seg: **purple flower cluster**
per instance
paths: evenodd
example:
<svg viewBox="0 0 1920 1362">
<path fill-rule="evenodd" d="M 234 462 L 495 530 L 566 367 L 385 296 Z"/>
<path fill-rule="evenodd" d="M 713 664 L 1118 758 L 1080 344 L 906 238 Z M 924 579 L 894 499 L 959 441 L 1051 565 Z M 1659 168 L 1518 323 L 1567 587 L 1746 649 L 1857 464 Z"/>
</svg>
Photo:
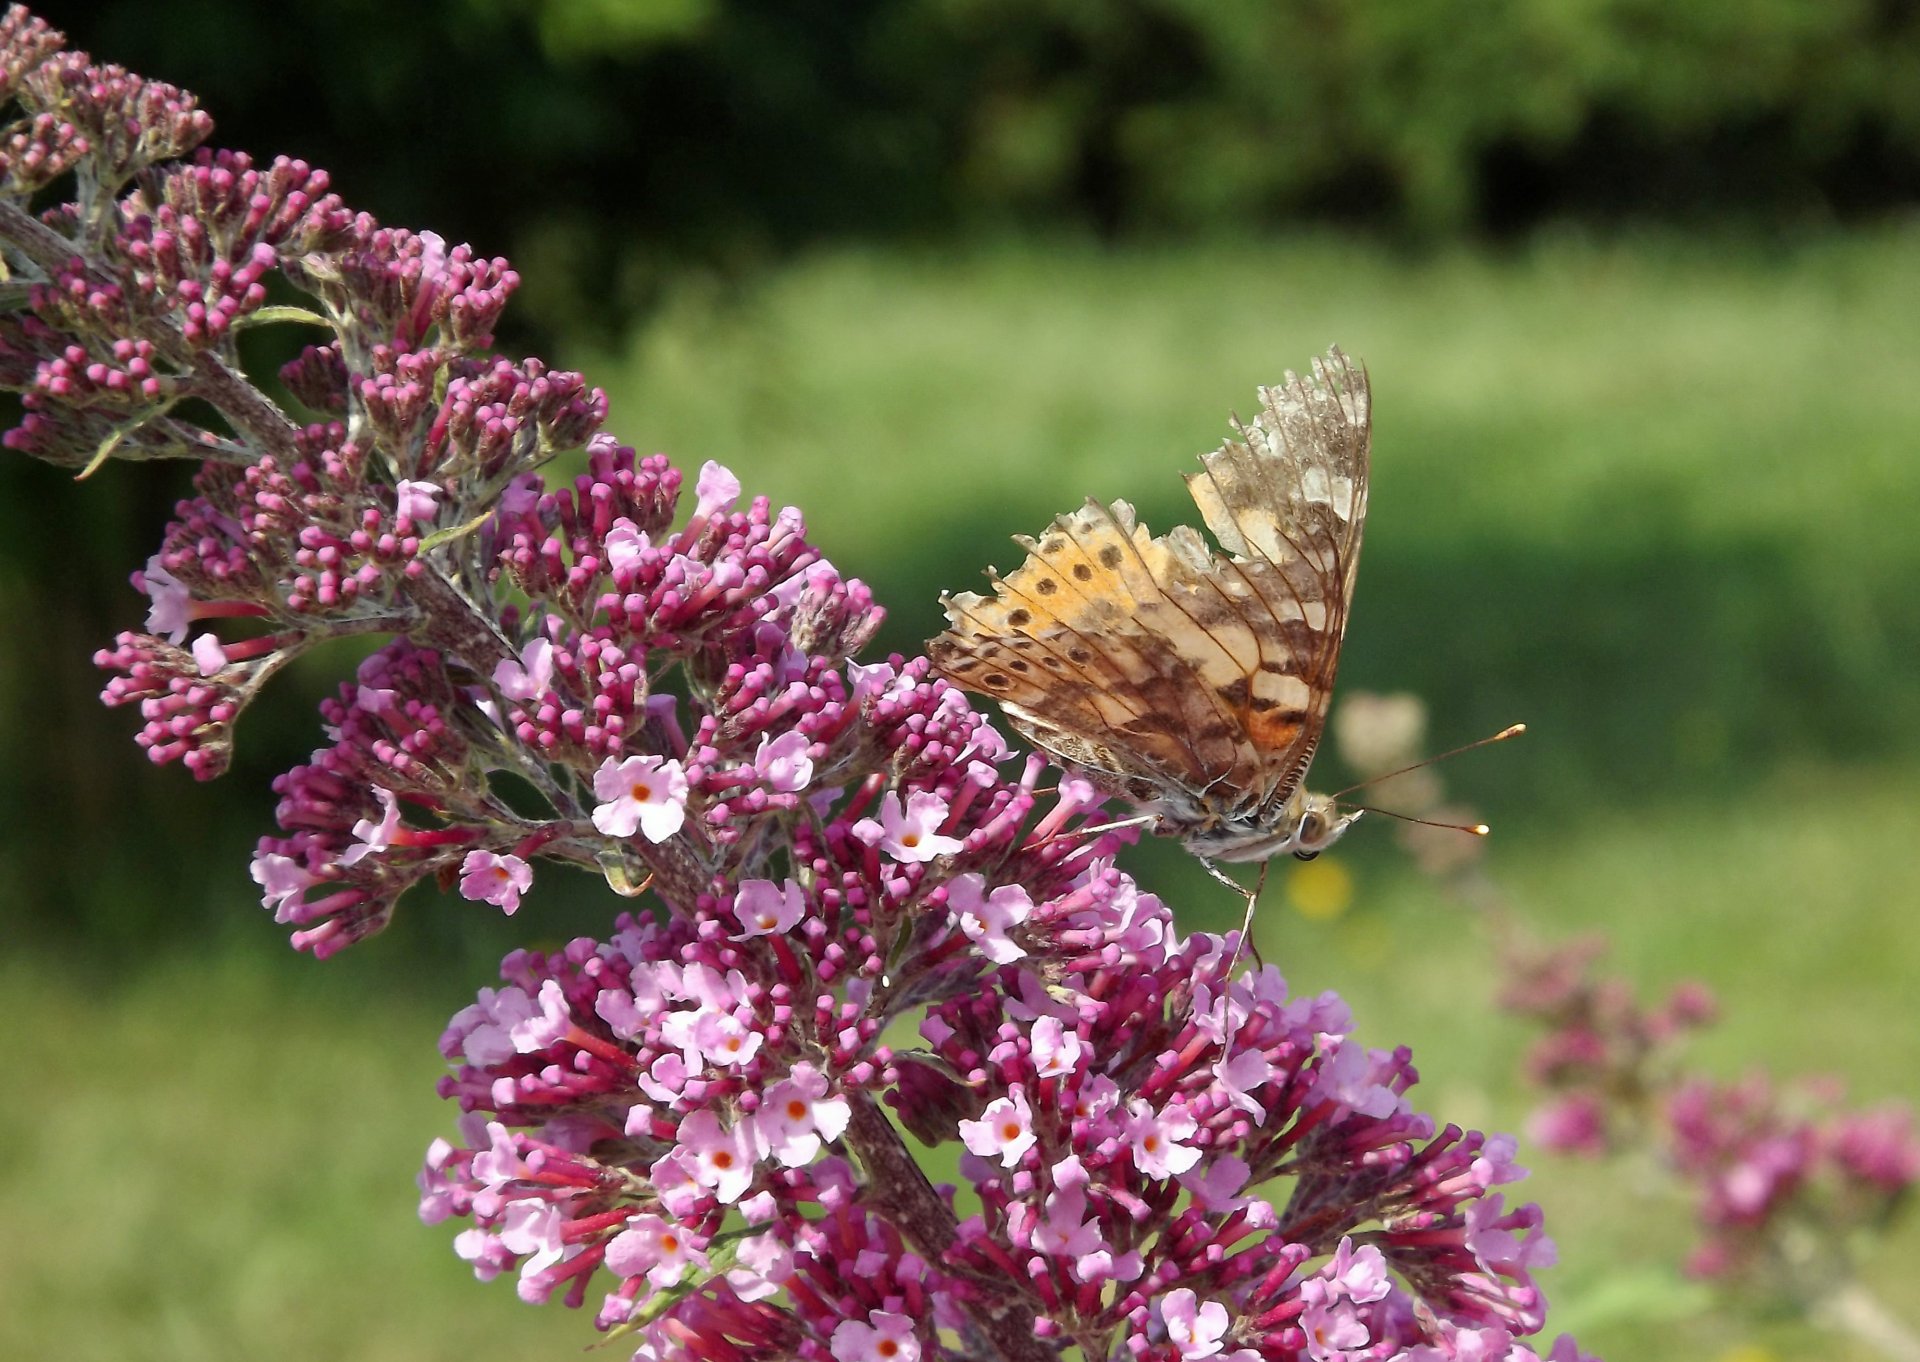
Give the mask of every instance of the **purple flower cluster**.
<svg viewBox="0 0 1920 1362">
<path fill-rule="evenodd" d="M 1849 1257 L 1848 1239 L 1860 1229 L 1882 1223 L 1920 1177 L 1920 1145 L 1907 1110 L 1896 1105 L 1859 1113 L 1842 1108 L 1836 1083 L 1814 1082 L 1783 1093 L 1761 1073 L 1728 1085 L 1686 1072 L 1676 1053 L 1681 1038 L 1716 1019 L 1715 1001 L 1701 984 L 1681 984 L 1657 1007 L 1642 1006 L 1624 981 L 1595 972 L 1605 943 L 1591 937 L 1517 959 L 1502 1003 L 1548 1028 L 1530 1050 L 1527 1077 L 1550 1095 L 1529 1124 L 1529 1138 L 1549 1148 L 1595 1157 L 1651 1145 L 1692 1196 L 1701 1238 L 1687 1265 L 1693 1274 L 1795 1298 L 1809 1287 L 1823 1291 L 1826 1276 L 1805 1269 L 1816 1248 L 1838 1265 Z"/>
<path fill-rule="evenodd" d="M 1841 1245 L 1858 1230 L 1880 1224 L 1920 1178 L 1920 1139 L 1915 1136 L 1910 1112 L 1894 1104 L 1859 1113 L 1842 1109 L 1832 1083 L 1810 1083 L 1797 1092 L 1780 1093 L 1762 1074 L 1728 1085 L 1694 1077 L 1679 1085 L 1667 1098 L 1665 1112 L 1669 1157 L 1676 1170 L 1693 1185 L 1703 1239 L 1687 1264 L 1696 1276 L 1770 1281 L 1801 1276 L 1788 1236 L 1811 1224 L 1828 1240 Z"/>
<path fill-rule="evenodd" d="M 1235 938 L 1188 936 L 1114 862 L 1127 840 L 1090 787 L 1019 754 L 921 659 L 854 660 L 880 622 L 872 597 L 809 544 L 799 513 L 753 500 L 715 463 L 692 479 L 603 435 L 606 399 L 577 375 L 486 352 L 516 277 L 505 262 L 350 214 L 306 165 L 193 150 L 209 127 L 188 95 L 60 51 L 60 37 L 16 7 L 0 23 L 0 92 L 18 115 L 0 133 L 0 249 L 21 289 L 0 317 L 0 380 L 25 396 L 8 448 L 87 471 L 109 458 L 194 457 L 201 473 L 134 585 L 149 598 L 148 624 L 100 654 L 108 704 L 139 706 L 142 747 L 207 779 L 225 770 L 238 716 L 273 673 L 320 642 L 363 635 L 378 645 L 322 710 L 326 744 L 275 782 L 277 834 L 261 839 L 252 874 L 297 947 L 325 957 L 377 931 L 421 880 L 511 914 L 539 903 L 535 868 L 553 860 L 592 872 L 647 909 L 552 954 L 518 952 L 442 1038 L 461 1136 L 434 1145 L 422 1178 L 424 1216 L 468 1220 L 455 1245 L 483 1278 L 511 1273 L 525 1299 L 587 1305 L 643 1359 L 725 1359 L 764 1354 L 852 1362 L 968 1357 L 1187 1360 L 1529 1359 L 1546 1311 L 1533 1274 L 1553 1257 L 1535 1206 L 1507 1207 L 1501 1189 L 1521 1178 L 1511 1141 L 1438 1125 L 1409 1106 L 1410 1055 L 1361 1047 L 1337 997 L 1292 998 L 1274 968 L 1228 978 Z M 296 422 L 246 373 L 234 340 L 249 327 L 287 323 L 323 331 L 279 376 L 315 421 Z M 958 1149 L 960 1186 L 932 1185 L 912 1142 Z M 75 200 L 40 201 L 70 169 Z"/>
<path fill-rule="evenodd" d="M 1534 1114 L 1527 1131 L 1530 1139 L 1552 1150 L 1601 1156 L 1639 1139 L 1673 1073 L 1676 1046 L 1690 1032 L 1711 1023 L 1718 1013 L 1714 997 L 1704 986 L 1690 981 L 1676 986 L 1658 1007 L 1642 1006 L 1625 980 L 1598 975 L 1594 967 L 1608 948 L 1603 938 L 1590 936 L 1549 949 L 1509 952 L 1507 981 L 1500 998 L 1501 1006 L 1546 1028 L 1530 1047 L 1525 1063 L 1526 1081 L 1552 1095 Z"/>
</svg>

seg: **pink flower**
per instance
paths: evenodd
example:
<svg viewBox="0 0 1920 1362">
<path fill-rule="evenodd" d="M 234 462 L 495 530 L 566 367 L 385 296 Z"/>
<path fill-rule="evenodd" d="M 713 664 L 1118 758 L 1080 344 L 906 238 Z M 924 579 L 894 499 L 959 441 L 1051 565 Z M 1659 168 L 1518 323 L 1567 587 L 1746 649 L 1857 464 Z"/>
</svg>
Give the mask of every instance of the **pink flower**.
<svg viewBox="0 0 1920 1362">
<path fill-rule="evenodd" d="M 658 843 L 677 833 L 683 825 L 689 788 L 684 771 L 679 762 L 654 756 L 635 756 L 619 761 L 609 757 L 594 774 L 594 791 L 601 803 L 592 812 L 594 827 L 609 837 L 631 837 L 637 831 L 648 841 Z"/>
<path fill-rule="evenodd" d="M 947 819 L 949 807 L 946 801 L 931 792 L 915 792 L 908 797 L 904 812 L 898 794 L 890 791 L 883 796 L 879 820 L 861 819 L 852 829 L 853 835 L 870 846 L 876 845 L 893 860 L 902 863 L 925 863 L 939 856 L 959 852 L 964 844 L 958 839 L 938 834 L 937 829 Z"/>
<path fill-rule="evenodd" d="M 791 879 L 778 883 L 763 879 L 748 879 L 740 882 L 732 911 L 742 927 L 735 939 L 788 932 L 799 922 L 806 909 L 805 892 Z"/>
<path fill-rule="evenodd" d="M 602 540 L 606 564 L 611 571 L 619 572 L 635 564 L 651 547 L 649 537 L 628 518 L 622 517 L 615 520 Z"/>
<path fill-rule="evenodd" d="M 1020 1086 L 1014 1085 L 1007 1096 L 989 1103 L 978 1120 L 961 1119 L 957 1125 L 963 1141 L 969 1151 L 984 1158 L 998 1156 L 1004 1167 L 1013 1168 L 1035 1143 L 1030 1106 Z"/>
<path fill-rule="evenodd" d="M 501 661 L 495 668 L 492 678 L 495 688 L 508 698 L 524 701 L 536 700 L 550 689 L 554 672 L 553 643 L 545 637 L 537 637 L 528 643 L 517 659 L 509 658 Z"/>
<path fill-rule="evenodd" d="M 914 1322 L 910 1316 L 881 1310 L 870 1311 L 865 1322 L 846 1320 L 836 1326 L 831 1337 L 830 1350 L 835 1362 L 918 1362 L 922 1348 L 914 1333 Z"/>
<path fill-rule="evenodd" d="M 1195 1204 L 1210 1213 L 1238 1209 L 1248 1204 L 1248 1199 L 1238 1195 L 1249 1181 L 1251 1170 L 1246 1161 L 1233 1154 L 1216 1154 L 1211 1159 L 1180 1177 L 1180 1183 L 1192 1196 Z"/>
<path fill-rule="evenodd" d="M 384 810 L 381 820 L 362 819 L 353 824 L 352 833 L 359 840 L 341 855 L 340 862 L 344 865 L 356 864 L 371 853 L 388 850 L 403 827 L 396 797 L 391 791 L 375 785 L 373 792 Z"/>
<path fill-rule="evenodd" d="M 682 1155 L 689 1161 L 693 1178 L 701 1186 L 710 1189 L 719 1202 L 730 1205 L 739 1200 L 751 1185 L 755 1171 L 756 1153 L 752 1119 L 746 1117 L 730 1128 L 722 1126 L 718 1116 L 710 1109 L 700 1109 L 687 1116 L 679 1125 L 677 1150 L 667 1156 Z"/>
<path fill-rule="evenodd" d="M 163 566 L 160 555 L 154 554 L 148 561 L 143 571 L 136 575 L 136 585 L 150 597 L 150 607 L 146 622 L 148 631 L 177 645 L 183 642 L 192 619 L 192 598 L 190 592 Z"/>
<path fill-rule="evenodd" d="M 704 1269 L 709 1266 L 707 1258 L 695 1246 L 686 1231 L 656 1215 L 646 1214 L 630 1220 L 626 1228 L 608 1243 L 604 1260 L 610 1270 L 625 1278 L 645 1274 L 649 1283 L 658 1290 L 675 1286 L 689 1265 Z"/>
<path fill-rule="evenodd" d="M 1198 1130 L 1198 1123 L 1182 1106 L 1172 1105 L 1157 1113 L 1145 1099 L 1136 1098 L 1128 1105 L 1129 1117 L 1123 1135 L 1132 1145 L 1134 1165 L 1146 1176 L 1160 1178 L 1175 1176 L 1192 1168 L 1200 1159 L 1200 1151 L 1183 1142 Z"/>
<path fill-rule="evenodd" d="M 830 1083 L 816 1068 L 803 1062 L 795 1065 L 790 1075 L 769 1090 L 755 1116 L 757 1132 L 768 1153 L 785 1167 L 798 1167 L 811 1162 L 818 1154 L 823 1142 L 840 1138 L 850 1121 L 850 1104 L 844 1096 L 829 1096 Z"/>
<path fill-rule="evenodd" d="M 1197 1305 L 1197 1297 L 1191 1289 L 1179 1288 L 1162 1297 L 1161 1310 L 1169 1339 L 1185 1359 L 1201 1359 L 1211 1357 L 1218 1353 L 1229 1324 L 1227 1308 L 1216 1300 Z"/>
<path fill-rule="evenodd" d="M 778 738 L 763 738 L 753 760 L 753 767 L 771 790 L 780 793 L 797 793 L 805 789 L 812 780 L 813 764 L 808 754 L 809 742 L 805 735 L 796 730 L 782 735 Z"/>
<path fill-rule="evenodd" d="M 462 863 L 459 893 L 469 900 L 487 902 L 501 907 L 506 915 L 512 916 L 519 906 L 521 895 L 530 888 L 532 877 L 531 867 L 523 858 L 512 854 L 498 855 L 480 848 L 467 853 Z"/>
<path fill-rule="evenodd" d="M 688 1035 L 690 1044 L 706 1062 L 725 1067 L 738 1067 L 749 1062 L 759 1051 L 763 1038 L 760 1033 L 732 1014 L 704 1009 L 696 1014 Z"/>
<path fill-rule="evenodd" d="M 1308 1356 L 1318 1362 L 1335 1362 L 1346 1357 L 1352 1350 L 1363 1348 L 1372 1341 L 1369 1328 L 1350 1303 L 1336 1295 L 1311 1300 L 1301 1317 L 1301 1325 L 1306 1334 Z M 1463 1362 L 1470 1354 L 1460 1353 Z"/>
<path fill-rule="evenodd" d="M 730 508 L 741 493 L 741 483 L 729 470 L 715 461 L 708 460 L 703 465 L 696 484 L 696 506 L 693 519 L 703 520 Z"/>
<path fill-rule="evenodd" d="M 1321 1067 L 1315 1086 L 1315 1097 L 1340 1103 L 1367 1117 L 1384 1118 L 1397 1108 L 1400 1099 L 1389 1088 L 1375 1080 L 1375 1057 L 1363 1046 L 1349 1040 L 1340 1040 Z"/>
<path fill-rule="evenodd" d="M 1343 1236 L 1335 1255 L 1324 1271 L 1327 1279 L 1340 1294 L 1357 1303 L 1370 1303 L 1387 1297 L 1392 1284 L 1388 1274 L 1384 1256 L 1376 1246 L 1369 1244 L 1355 1249 L 1350 1236 Z"/>
<path fill-rule="evenodd" d="M 948 907 L 956 916 L 965 935 L 979 946 L 983 955 L 996 964 L 1006 964 L 1025 956 L 1027 952 L 1008 937 L 1007 932 L 1030 917 L 1036 907 L 1027 891 L 1017 884 L 1000 885 L 990 893 L 983 893 L 986 881 L 982 874 L 971 872 L 952 879 L 948 888 Z"/>
<path fill-rule="evenodd" d="M 277 916 L 288 902 L 322 881 L 310 872 L 298 861 L 283 854 L 258 852 L 251 862 L 250 875 L 263 891 L 262 906 L 276 911 L 276 920 L 282 920 Z"/>
<path fill-rule="evenodd" d="M 741 1300 L 754 1301 L 775 1295 L 793 1275 L 795 1268 L 793 1252 L 775 1233 L 748 1236 L 739 1241 L 735 1257 L 736 1268 L 727 1273 L 727 1280 Z"/>
<path fill-rule="evenodd" d="M 1077 1067 L 1084 1048 L 1077 1032 L 1069 1029 L 1057 1017 L 1043 1016 L 1035 1020 L 1030 1034 L 1031 1052 L 1037 1075 L 1043 1078 L 1057 1077 L 1072 1073 Z"/>
<path fill-rule="evenodd" d="M 1097 1221 L 1087 1218 L 1083 1174 L 1080 1185 L 1059 1187 L 1046 1198 L 1042 1217 L 1033 1234 L 1033 1246 L 1041 1252 L 1056 1258 L 1076 1260 L 1076 1275 L 1087 1281 L 1091 1273 L 1080 1265 L 1091 1255 L 1102 1254 L 1107 1248 Z M 1076 1155 L 1061 1163 L 1080 1167 Z M 1060 1181 L 1060 1169 L 1056 1166 L 1056 1182 Z M 1086 1268 L 1095 1268 L 1103 1264 L 1087 1264 Z"/>
</svg>

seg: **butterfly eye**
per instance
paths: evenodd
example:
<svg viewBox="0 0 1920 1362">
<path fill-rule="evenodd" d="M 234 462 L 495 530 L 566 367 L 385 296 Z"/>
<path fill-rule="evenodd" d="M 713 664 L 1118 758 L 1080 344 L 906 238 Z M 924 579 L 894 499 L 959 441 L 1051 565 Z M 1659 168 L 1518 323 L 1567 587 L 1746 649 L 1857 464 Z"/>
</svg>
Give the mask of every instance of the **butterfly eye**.
<svg viewBox="0 0 1920 1362">
<path fill-rule="evenodd" d="M 1297 836 L 1300 843 L 1311 843 L 1319 841 L 1325 833 L 1325 826 L 1322 819 L 1316 815 L 1310 813 L 1303 817 L 1300 823 Z"/>
</svg>

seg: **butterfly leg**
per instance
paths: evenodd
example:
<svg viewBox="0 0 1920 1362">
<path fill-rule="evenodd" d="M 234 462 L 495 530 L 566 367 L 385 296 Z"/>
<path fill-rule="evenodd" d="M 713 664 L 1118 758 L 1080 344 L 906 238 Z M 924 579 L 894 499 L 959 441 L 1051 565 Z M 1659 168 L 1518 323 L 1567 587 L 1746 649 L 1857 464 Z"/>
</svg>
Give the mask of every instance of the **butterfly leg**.
<svg viewBox="0 0 1920 1362">
<path fill-rule="evenodd" d="M 1262 862 L 1255 887 L 1249 890 L 1221 870 L 1211 861 L 1204 858 L 1196 858 L 1209 875 L 1246 900 L 1246 907 L 1241 930 L 1223 978 L 1223 990 L 1231 979 L 1243 949 L 1251 941 L 1251 928 L 1257 902 L 1263 890 L 1270 862 Z M 1258 950 L 1254 949 L 1254 959 L 1259 962 Z"/>
</svg>

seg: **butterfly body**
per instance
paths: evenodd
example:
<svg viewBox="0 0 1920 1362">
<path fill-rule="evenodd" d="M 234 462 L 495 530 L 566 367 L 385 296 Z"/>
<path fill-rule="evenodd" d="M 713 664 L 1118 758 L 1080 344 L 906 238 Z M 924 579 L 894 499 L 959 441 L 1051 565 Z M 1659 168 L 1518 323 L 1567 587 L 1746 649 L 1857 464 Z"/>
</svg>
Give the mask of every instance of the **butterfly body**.
<svg viewBox="0 0 1920 1362">
<path fill-rule="evenodd" d="M 1029 556 L 1014 573 L 992 577 L 994 594 L 958 593 L 943 599 L 950 627 L 928 645 L 935 669 L 955 684 L 997 699 L 1016 730 L 1100 788 L 1135 804 L 1204 860 L 1259 861 L 1280 853 L 1316 855 L 1357 817 L 1304 790 L 1303 781 L 1324 727 L 1352 591 L 1366 509 L 1370 412 L 1366 373 L 1335 348 L 1305 379 L 1290 373 L 1281 386 L 1261 390 L 1262 411 L 1188 475 L 1188 485 L 1217 550 L 1193 526 L 1152 537 L 1126 501 L 1087 504 L 1057 520 L 1039 539 L 1017 538 Z"/>
</svg>

